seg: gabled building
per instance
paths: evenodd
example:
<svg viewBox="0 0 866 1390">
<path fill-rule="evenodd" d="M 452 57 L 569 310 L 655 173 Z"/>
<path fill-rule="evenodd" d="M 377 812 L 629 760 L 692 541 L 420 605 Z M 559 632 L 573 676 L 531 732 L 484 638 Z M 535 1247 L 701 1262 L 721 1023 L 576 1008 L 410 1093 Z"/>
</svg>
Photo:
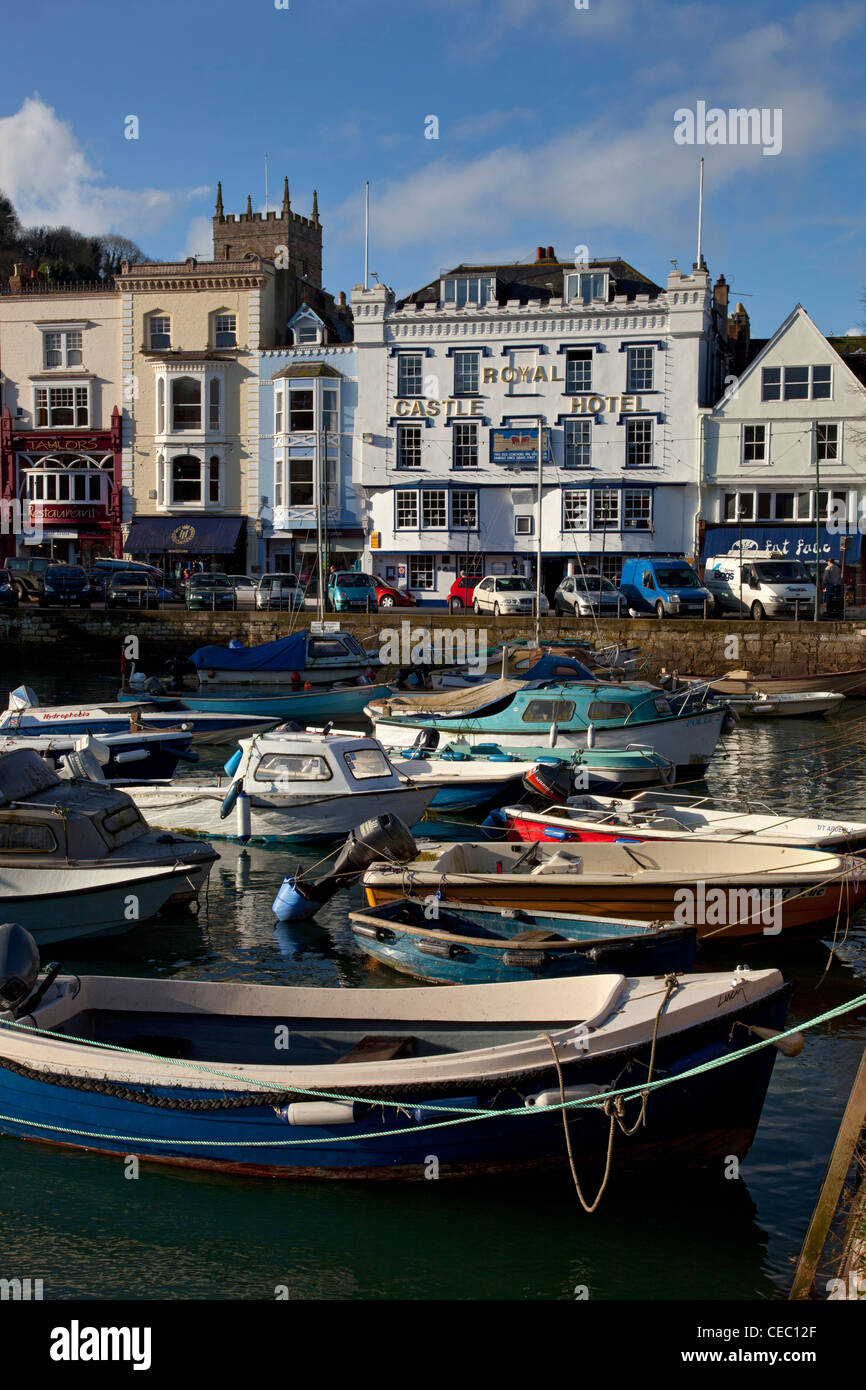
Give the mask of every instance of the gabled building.
<svg viewBox="0 0 866 1390">
<path fill-rule="evenodd" d="M 351 291 L 358 362 L 358 410 L 355 423 L 355 479 L 363 488 L 369 534 L 364 566 L 411 588 L 421 600 L 443 600 L 461 568 L 476 573 L 533 572 L 540 525 L 544 587 L 550 596 L 563 575 L 581 562 L 617 579 L 625 556 L 653 553 L 693 554 L 698 474 L 696 413 L 716 397 L 727 360 L 718 330 L 722 316 L 704 264 L 685 274 L 675 270 L 662 287 L 618 257 L 581 264 L 559 261 L 550 247 L 539 247 L 534 264 L 458 266 L 399 302 L 385 286 Z M 539 513 L 537 475 L 539 421 L 542 432 L 542 499 Z"/>
<path fill-rule="evenodd" d="M 20 275 L 17 268 L 0 298 L 0 557 L 27 554 L 87 565 L 96 557 L 120 555 L 123 487 L 121 460 L 121 302 L 113 285 L 54 285 Z"/>
<path fill-rule="evenodd" d="M 844 558 L 849 579 L 860 579 L 861 522 L 866 506 L 866 371 L 855 341 L 825 338 L 802 306 L 798 304 L 772 337 L 760 349 L 712 409 L 702 414 L 702 558 L 724 554 L 735 548 L 775 550 L 813 565 L 818 545 L 820 562 Z"/>
</svg>

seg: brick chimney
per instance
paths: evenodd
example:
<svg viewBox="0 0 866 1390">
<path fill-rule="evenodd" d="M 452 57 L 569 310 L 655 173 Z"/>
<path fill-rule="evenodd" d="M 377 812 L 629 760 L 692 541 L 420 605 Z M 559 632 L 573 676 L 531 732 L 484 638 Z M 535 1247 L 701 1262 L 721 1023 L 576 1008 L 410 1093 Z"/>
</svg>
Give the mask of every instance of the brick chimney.
<svg viewBox="0 0 866 1390">
<path fill-rule="evenodd" d="M 723 274 L 720 274 L 715 284 L 713 293 L 714 303 L 722 321 L 722 326 L 723 332 L 728 316 L 728 310 L 729 288 L 727 283 Z"/>
<path fill-rule="evenodd" d="M 734 313 L 728 317 L 727 335 L 729 343 L 733 353 L 735 371 L 739 374 L 745 367 L 747 363 L 750 339 L 750 322 L 748 314 L 743 305 L 737 302 Z"/>
</svg>

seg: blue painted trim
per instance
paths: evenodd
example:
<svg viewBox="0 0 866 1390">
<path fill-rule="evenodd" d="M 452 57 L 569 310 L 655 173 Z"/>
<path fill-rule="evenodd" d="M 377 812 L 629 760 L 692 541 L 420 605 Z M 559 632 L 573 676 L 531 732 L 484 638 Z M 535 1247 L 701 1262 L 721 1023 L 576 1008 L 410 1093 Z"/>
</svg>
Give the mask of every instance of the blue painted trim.
<svg viewBox="0 0 866 1390">
<path fill-rule="evenodd" d="M 402 425 L 423 425 L 426 427 L 432 426 L 438 417 L 431 417 L 426 415 L 420 416 L 402 416 L 398 417 L 393 415 L 389 417 L 389 427 L 398 427 Z M 426 398 L 419 397 L 417 398 L 405 398 L 422 400 Z"/>
<path fill-rule="evenodd" d="M 666 351 L 666 344 L 665 340 L 630 340 L 621 343 L 618 350 L 620 353 L 625 352 L 634 347 L 649 346 L 661 351 Z"/>
<path fill-rule="evenodd" d="M 462 352 L 474 352 L 478 353 L 482 356 L 489 357 L 493 356 L 493 349 L 488 346 L 477 345 L 465 346 L 457 346 L 456 345 L 448 348 L 445 354 L 446 359 L 451 358 L 457 353 Z"/>
<path fill-rule="evenodd" d="M 590 414 L 587 412 L 578 413 L 574 412 L 563 412 L 555 417 L 554 423 L 558 425 L 567 420 L 586 420 L 596 424 L 601 424 L 603 419 L 603 413 Z"/>
<path fill-rule="evenodd" d="M 402 354 L 419 355 L 430 357 L 435 356 L 435 350 L 430 347 L 422 347 L 416 346 L 412 347 L 394 346 L 389 347 L 389 357 L 395 357 Z"/>
<path fill-rule="evenodd" d="M 608 349 L 606 344 L 597 342 L 588 343 L 584 342 L 571 342 L 561 344 L 557 349 L 556 355 L 563 355 L 570 350 L 577 350 L 586 349 L 600 353 L 606 352 Z"/>
<path fill-rule="evenodd" d="M 616 425 L 622 425 L 624 422 L 635 419 L 646 419 L 655 420 L 658 425 L 664 423 L 664 414 L 661 412 L 649 412 L 630 412 L 619 415 L 616 421 Z"/>
<path fill-rule="evenodd" d="M 413 534 L 439 536 L 454 534 L 476 534 L 480 528 L 480 499 L 477 487 L 472 485 L 466 486 L 449 480 L 440 482 L 421 481 L 415 486 L 396 486 L 392 490 L 393 531 Z M 422 527 L 420 491 L 441 491 L 446 493 L 447 526 L 443 527 Z M 452 494 L 454 491 L 475 492 L 476 523 L 474 527 L 455 526 L 452 516 L 453 502 Z M 417 496 L 418 525 L 414 527 L 397 525 L 397 494 L 401 493 L 412 492 Z"/>
<path fill-rule="evenodd" d="M 488 427 L 492 424 L 490 417 L 479 415 L 474 416 L 465 414 L 453 415 L 446 417 L 437 417 L 442 425 L 447 428 L 457 423 L 474 423 Z M 458 397 L 453 399 L 477 399 L 477 397 Z"/>
<path fill-rule="evenodd" d="M 536 351 L 541 355 L 549 355 L 550 351 L 549 346 L 545 343 L 521 343 L 500 348 L 500 356 L 505 356 L 514 351 L 530 350 Z"/>
</svg>

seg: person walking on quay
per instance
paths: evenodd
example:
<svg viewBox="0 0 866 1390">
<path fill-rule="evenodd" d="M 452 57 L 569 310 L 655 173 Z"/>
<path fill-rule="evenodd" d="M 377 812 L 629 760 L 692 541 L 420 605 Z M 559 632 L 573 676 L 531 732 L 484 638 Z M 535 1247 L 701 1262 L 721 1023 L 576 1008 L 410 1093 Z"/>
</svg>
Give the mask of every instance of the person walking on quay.
<svg viewBox="0 0 866 1390">
<path fill-rule="evenodd" d="M 828 617 L 841 617 L 843 609 L 842 594 L 843 574 L 838 562 L 831 558 L 827 564 L 822 577 L 823 584 L 825 591 L 825 612 Z"/>
</svg>

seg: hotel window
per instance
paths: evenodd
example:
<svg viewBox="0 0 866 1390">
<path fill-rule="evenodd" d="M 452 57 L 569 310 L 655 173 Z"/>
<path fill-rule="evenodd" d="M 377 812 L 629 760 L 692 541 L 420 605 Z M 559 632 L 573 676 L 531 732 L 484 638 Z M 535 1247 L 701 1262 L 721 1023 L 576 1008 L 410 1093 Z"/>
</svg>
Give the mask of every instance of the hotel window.
<svg viewBox="0 0 866 1390">
<path fill-rule="evenodd" d="M 419 468 L 421 464 L 421 448 L 422 426 L 418 425 L 399 425 L 397 429 L 397 468 Z"/>
<path fill-rule="evenodd" d="M 628 419 L 626 425 L 626 467 L 643 467 L 652 465 L 653 435 L 652 420 L 643 418 Z"/>
<path fill-rule="evenodd" d="M 585 420 L 570 419 L 565 421 L 565 443 L 564 466 L 568 468 L 587 468 L 591 466 L 591 421 Z"/>
<path fill-rule="evenodd" d="M 649 530 L 652 525 L 652 489 L 625 489 L 623 495 L 623 530 Z"/>
<path fill-rule="evenodd" d="M 237 346 L 237 331 L 236 314 L 217 314 L 215 321 L 215 348 L 231 348 Z"/>
<path fill-rule="evenodd" d="M 67 330 L 43 332 L 44 368 L 73 367 L 81 367 L 83 360 L 83 334 L 81 330 Z"/>
<path fill-rule="evenodd" d="M 743 425 L 743 464 L 763 463 L 767 462 L 767 426 L 762 425 Z"/>
<path fill-rule="evenodd" d="M 421 491 L 421 530 L 447 529 L 447 492 L 443 489 L 431 489 Z"/>
<path fill-rule="evenodd" d="M 396 529 L 405 529 L 418 530 L 418 493 L 414 490 L 398 490 L 395 495 L 396 499 Z"/>
<path fill-rule="evenodd" d="M 413 589 L 433 589 L 435 585 L 435 563 L 433 555 L 409 555 L 408 560 L 408 588 Z"/>
<path fill-rule="evenodd" d="M 832 386 L 830 365 L 816 365 L 814 366 L 792 366 L 783 368 L 783 398 L 787 400 L 830 399 Z"/>
<path fill-rule="evenodd" d="M 89 423 L 89 411 L 88 390 L 87 386 L 50 386 L 36 389 L 35 396 L 35 422 L 37 428 L 50 427 L 63 427 L 86 428 Z"/>
<path fill-rule="evenodd" d="M 565 393 L 574 394 L 591 391 L 592 363 L 592 350 L 569 349 L 566 353 L 566 364 Z"/>
<path fill-rule="evenodd" d="M 418 397 L 422 396 L 423 374 L 423 357 L 419 354 L 399 354 L 398 359 L 398 379 L 397 394 L 399 398 Z"/>
<path fill-rule="evenodd" d="M 475 352 L 457 352 L 454 356 L 454 395 L 460 396 L 477 394 L 479 390 L 479 354 Z"/>
<path fill-rule="evenodd" d="M 816 428 L 816 457 L 818 462 L 824 462 L 837 461 L 839 456 L 838 449 L 838 438 L 839 428 L 837 424 L 825 424 L 817 423 Z"/>
<path fill-rule="evenodd" d="M 634 346 L 627 349 L 627 393 L 634 394 L 653 390 L 653 348 L 649 346 Z"/>
<path fill-rule="evenodd" d="M 462 530 L 476 530 L 478 526 L 478 495 L 476 491 L 456 490 L 452 493 L 451 506 L 452 528 Z"/>
<path fill-rule="evenodd" d="M 495 277 L 489 276 L 447 278 L 444 283 L 444 304 L 460 308 L 470 305 L 482 307 L 489 302 L 495 302 Z"/>
<path fill-rule="evenodd" d="M 322 429 L 331 434 L 337 433 L 339 429 L 338 390 L 332 387 L 324 387 L 322 391 Z"/>
<path fill-rule="evenodd" d="M 182 377 L 171 381 L 172 421 L 172 430 L 201 430 L 201 382 L 193 378 Z"/>
<path fill-rule="evenodd" d="M 163 350 L 171 347 L 170 317 L 158 315 L 149 318 L 149 345 L 151 349 Z"/>
<path fill-rule="evenodd" d="M 588 490 L 564 489 L 563 494 L 563 531 L 587 531 L 589 527 Z"/>
<path fill-rule="evenodd" d="M 620 494 L 618 489 L 593 489 L 592 496 L 592 529 L 619 529 Z"/>
<path fill-rule="evenodd" d="M 781 369 L 776 367 L 762 369 L 762 401 L 773 401 L 781 399 Z"/>
<path fill-rule="evenodd" d="M 295 388 L 290 390 L 289 397 L 289 428 L 291 432 L 313 432 L 315 428 L 314 405 L 314 393 L 312 389 L 306 388 Z"/>
<path fill-rule="evenodd" d="M 566 275 L 565 280 L 565 296 L 568 301 L 578 300 L 587 305 L 597 300 L 606 300 L 608 292 L 608 277 L 606 272 L 583 272 Z"/>
<path fill-rule="evenodd" d="M 275 393 L 275 434 L 278 435 L 282 433 L 283 429 L 283 391 L 278 389 Z"/>
<path fill-rule="evenodd" d="M 216 377 L 212 377 L 209 384 L 209 430 L 213 432 L 219 432 L 220 428 L 221 405 L 220 398 L 220 380 Z"/>
<path fill-rule="evenodd" d="M 474 422 L 455 423 L 453 427 L 453 467 L 457 469 L 478 468 L 478 425 Z"/>
</svg>

